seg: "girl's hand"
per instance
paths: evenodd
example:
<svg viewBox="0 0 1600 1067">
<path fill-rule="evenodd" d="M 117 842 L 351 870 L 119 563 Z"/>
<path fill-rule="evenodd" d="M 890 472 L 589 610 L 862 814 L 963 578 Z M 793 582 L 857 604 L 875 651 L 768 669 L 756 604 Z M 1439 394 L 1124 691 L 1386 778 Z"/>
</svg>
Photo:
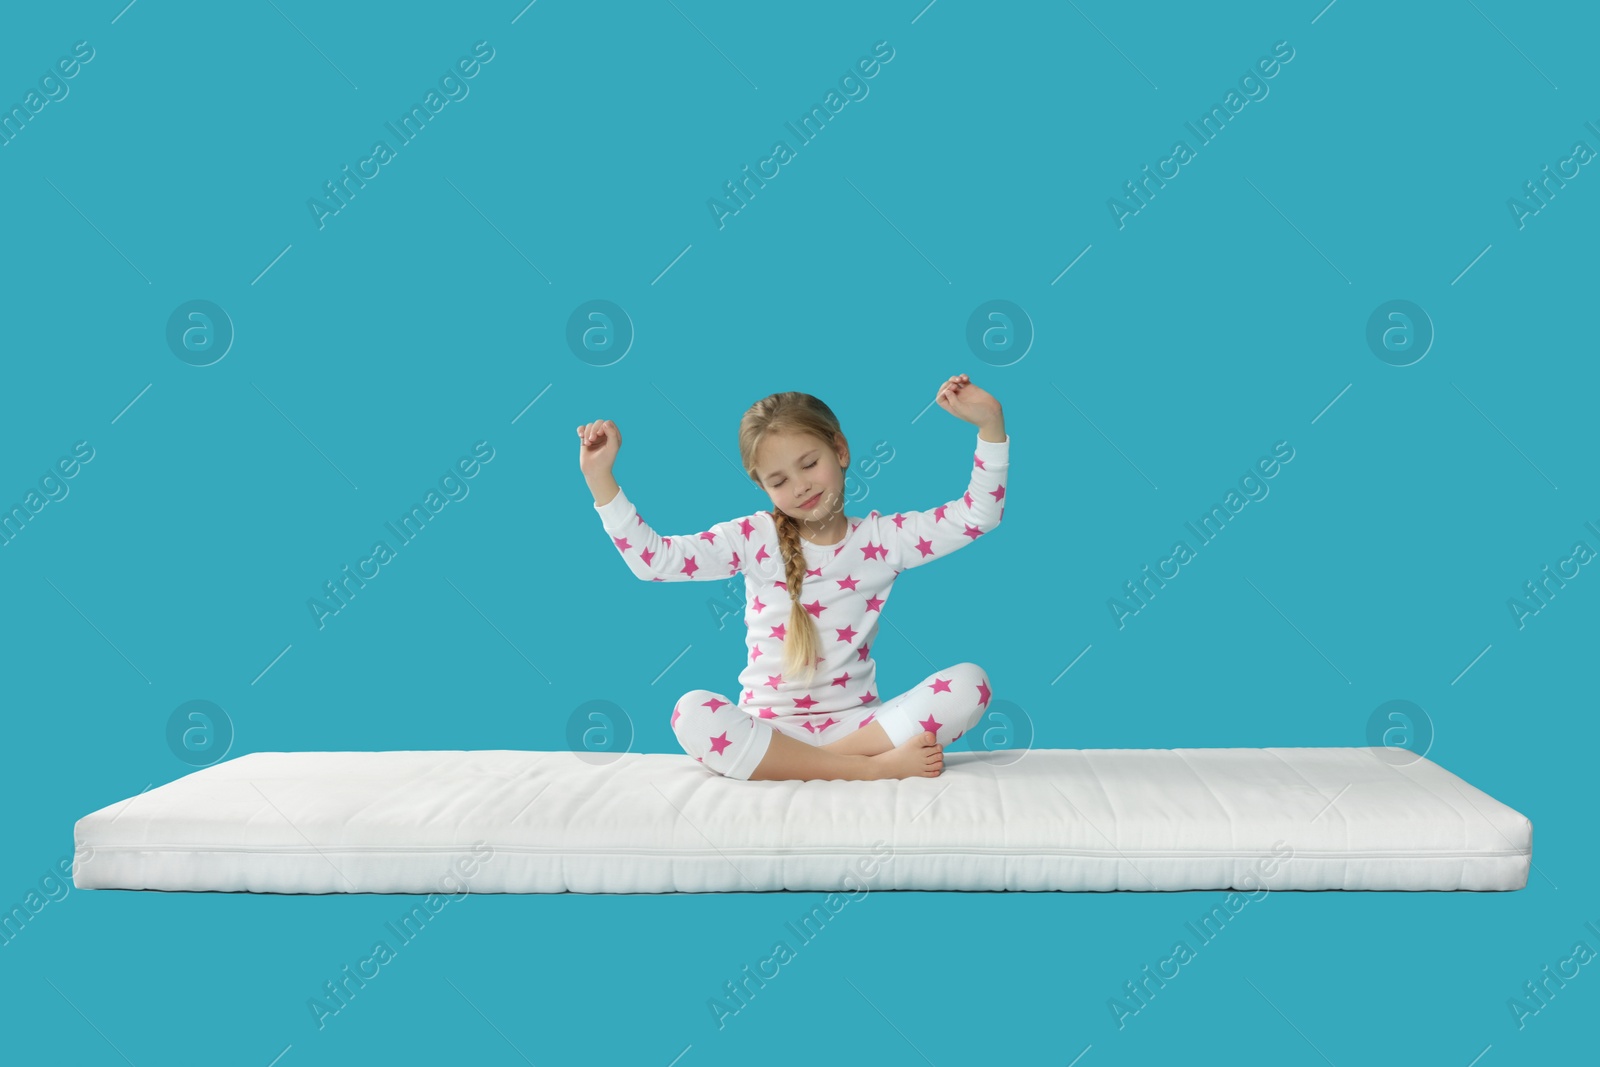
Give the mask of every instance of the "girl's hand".
<svg viewBox="0 0 1600 1067">
<path fill-rule="evenodd" d="M 980 427 L 1000 416 L 1002 410 L 999 402 L 989 393 L 972 383 L 966 374 L 960 374 L 951 377 L 940 386 L 936 399 L 942 408 L 957 418 Z"/>
<path fill-rule="evenodd" d="M 621 445 L 620 432 L 615 423 L 609 420 L 597 420 L 587 424 L 578 426 L 577 431 L 580 441 L 580 468 L 585 477 L 599 473 L 610 473 Z"/>
</svg>

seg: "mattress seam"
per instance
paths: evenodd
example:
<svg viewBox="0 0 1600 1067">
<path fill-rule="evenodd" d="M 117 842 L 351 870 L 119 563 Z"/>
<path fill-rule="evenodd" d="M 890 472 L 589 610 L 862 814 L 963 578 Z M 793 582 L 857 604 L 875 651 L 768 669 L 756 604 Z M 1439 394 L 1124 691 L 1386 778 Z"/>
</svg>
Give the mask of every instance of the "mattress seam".
<svg viewBox="0 0 1600 1067">
<path fill-rule="evenodd" d="M 471 844 L 392 847 L 378 846 L 326 846 L 315 849 L 270 846 L 246 847 L 169 845 L 90 845 L 93 853 L 253 853 L 265 855 L 304 856 L 332 854 L 399 854 L 470 851 Z M 928 846 L 895 848 L 895 854 L 915 855 L 1078 856 L 1094 857 L 1201 858 L 1271 857 L 1280 854 L 1270 849 L 1201 851 L 1157 850 L 1032 849 Z M 827 846 L 765 850 L 746 848 L 694 849 L 625 849 L 490 845 L 497 851 L 533 855 L 661 856 L 720 856 L 724 855 L 785 857 L 790 855 L 879 854 L 871 847 Z M 1531 856 L 1531 847 L 1526 849 L 1482 850 L 1295 850 L 1295 858 L 1330 859 L 1342 858 L 1451 859 L 1481 857 Z"/>
</svg>

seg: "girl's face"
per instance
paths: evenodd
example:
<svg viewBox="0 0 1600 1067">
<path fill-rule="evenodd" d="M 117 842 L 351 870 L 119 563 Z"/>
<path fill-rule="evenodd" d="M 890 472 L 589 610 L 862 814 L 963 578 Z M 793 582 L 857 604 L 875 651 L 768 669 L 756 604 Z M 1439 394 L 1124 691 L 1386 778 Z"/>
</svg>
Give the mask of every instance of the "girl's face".
<svg viewBox="0 0 1600 1067">
<path fill-rule="evenodd" d="M 848 446 L 841 434 L 833 446 L 808 433 L 775 433 L 766 437 L 758 450 L 757 467 L 762 486 L 776 507 L 810 528 L 820 531 L 831 526 L 834 515 L 843 513 L 845 472 L 849 463 Z"/>
</svg>

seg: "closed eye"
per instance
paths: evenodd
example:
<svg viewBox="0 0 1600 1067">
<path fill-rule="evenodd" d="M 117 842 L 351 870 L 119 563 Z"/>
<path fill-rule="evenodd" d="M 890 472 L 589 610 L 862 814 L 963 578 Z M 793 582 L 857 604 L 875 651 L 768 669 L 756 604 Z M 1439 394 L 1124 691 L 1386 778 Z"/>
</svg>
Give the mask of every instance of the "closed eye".
<svg viewBox="0 0 1600 1067">
<path fill-rule="evenodd" d="M 814 460 L 805 466 L 805 469 L 809 469 L 812 467 L 816 466 L 819 460 Z M 784 482 L 781 480 L 772 484 L 772 488 L 779 488 Z"/>
</svg>

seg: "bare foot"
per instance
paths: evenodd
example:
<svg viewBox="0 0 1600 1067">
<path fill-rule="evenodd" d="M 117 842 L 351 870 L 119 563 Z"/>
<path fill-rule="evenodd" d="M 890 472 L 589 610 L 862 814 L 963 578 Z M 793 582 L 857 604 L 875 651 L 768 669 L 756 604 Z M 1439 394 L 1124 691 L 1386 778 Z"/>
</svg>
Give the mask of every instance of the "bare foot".
<svg viewBox="0 0 1600 1067">
<path fill-rule="evenodd" d="M 875 777 L 887 779 L 900 779 L 919 776 L 937 777 L 943 769 L 942 753 L 944 747 L 938 743 L 933 732 L 923 731 L 891 750 L 868 757 L 869 762 L 878 772 Z"/>
</svg>

